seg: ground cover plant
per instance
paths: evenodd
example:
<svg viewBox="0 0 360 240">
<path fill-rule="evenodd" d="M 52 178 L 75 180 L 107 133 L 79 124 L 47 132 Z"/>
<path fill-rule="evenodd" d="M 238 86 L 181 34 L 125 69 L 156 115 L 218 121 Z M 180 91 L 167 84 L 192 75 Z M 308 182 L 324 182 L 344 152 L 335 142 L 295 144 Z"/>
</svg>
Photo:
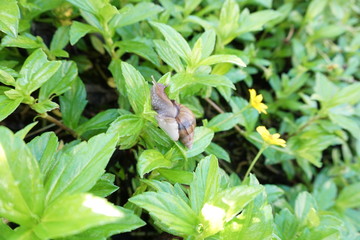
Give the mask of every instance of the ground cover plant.
<svg viewBox="0 0 360 240">
<path fill-rule="evenodd" d="M 35 240 L 58 239 L 66 240 L 135 239 L 224 239 L 281 240 L 306 239 L 360 239 L 360 17 L 360 2 L 356 0 L 193 0 L 126 1 L 104 0 L 0 0 L 0 240 Z M 166 103 L 163 109 L 153 103 L 156 95 Z M 182 106 L 192 111 L 194 115 L 177 113 Z M 186 140 L 178 141 L 180 131 L 185 129 Z M 153 86 L 165 86 L 164 92 L 155 92 Z M 189 129 L 194 129 L 193 138 Z"/>
</svg>

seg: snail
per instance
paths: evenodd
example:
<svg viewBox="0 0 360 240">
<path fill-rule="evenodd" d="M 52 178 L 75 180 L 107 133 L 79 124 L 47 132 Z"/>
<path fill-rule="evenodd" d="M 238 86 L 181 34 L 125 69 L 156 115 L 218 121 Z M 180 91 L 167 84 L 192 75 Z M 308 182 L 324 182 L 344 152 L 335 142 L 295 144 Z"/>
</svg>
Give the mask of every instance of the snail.
<svg viewBox="0 0 360 240">
<path fill-rule="evenodd" d="M 171 139 L 175 141 L 180 140 L 188 149 L 192 148 L 194 137 L 194 131 L 196 124 L 195 116 L 191 110 L 185 106 L 174 101 L 169 99 L 165 92 L 166 86 L 155 81 L 153 81 L 153 86 L 151 90 L 151 95 L 152 105 L 153 109 L 157 112 L 156 118 L 160 128 L 164 130 L 168 134 Z"/>
</svg>

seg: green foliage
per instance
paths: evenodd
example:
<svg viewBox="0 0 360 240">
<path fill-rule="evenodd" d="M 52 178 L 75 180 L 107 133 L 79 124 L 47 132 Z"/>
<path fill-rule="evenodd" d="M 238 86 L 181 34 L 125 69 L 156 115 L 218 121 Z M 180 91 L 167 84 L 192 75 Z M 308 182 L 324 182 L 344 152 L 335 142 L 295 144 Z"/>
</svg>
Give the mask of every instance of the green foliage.
<svg viewBox="0 0 360 240">
<path fill-rule="evenodd" d="M 146 224 L 148 228 L 138 234 L 170 234 L 164 238 L 180 237 L 189 239 L 290 239 L 359 239 L 360 225 L 360 134 L 360 61 L 359 4 L 357 0 L 343 1 L 336 0 L 280 1 L 263 0 L 185 1 L 33 0 L 0 0 L 0 239 L 46 240 L 109 239 L 113 235 L 134 230 Z M 197 118 L 192 148 L 188 149 L 178 141 L 174 141 L 158 126 L 157 113 L 151 104 L 151 89 L 153 80 L 166 85 L 165 93 L 170 99 L 189 108 Z M 255 130 L 262 125 L 269 127 L 269 134 Z M 267 104 L 267 115 L 259 112 L 260 104 Z M 280 138 L 286 140 L 286 148 L 275 142 Z M 249 89 L 257 90 L 256 97 L 249 95 Z"/>
</svg>

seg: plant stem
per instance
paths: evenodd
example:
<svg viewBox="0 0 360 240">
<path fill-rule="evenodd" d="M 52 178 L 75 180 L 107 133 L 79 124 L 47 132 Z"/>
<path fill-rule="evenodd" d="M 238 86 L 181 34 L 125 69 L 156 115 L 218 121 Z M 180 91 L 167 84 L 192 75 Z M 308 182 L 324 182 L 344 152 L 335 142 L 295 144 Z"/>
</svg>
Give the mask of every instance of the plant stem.
<svg viewBox="0 0 360 240">
<path fill-rule="evenodd" d="M 47 114 L 41 114 L 40 116 L 45 119 L 55 124 L 61 128 L 62 129 L 70 133 L 73 137 L 77 138 L 79 137 L 78 135 L 73 129 L 69 128 L 62 123 L 62 122 Z"/>
<path fill-rule="evenodd" d="M 254 166 L 263 152 L 268 146 L 268 144 L 264 143 L 263 144 L 261 148 L 251 163 L 251 164 L 248 169 L 244 177 L 244 181 L 247 178 Z"/>
</svg>

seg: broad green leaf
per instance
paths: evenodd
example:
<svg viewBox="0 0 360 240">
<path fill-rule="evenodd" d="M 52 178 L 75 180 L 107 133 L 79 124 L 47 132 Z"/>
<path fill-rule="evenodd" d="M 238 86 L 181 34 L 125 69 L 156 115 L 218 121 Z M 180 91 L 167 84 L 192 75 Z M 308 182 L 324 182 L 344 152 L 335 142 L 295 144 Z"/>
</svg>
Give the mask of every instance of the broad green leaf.
<svg viewBox="0 0 360 240">
<path fill-rule="evenodd" d="M 0 121 L 4 120 L 7 117 L 13 112 L 14 112 L 17 107 L 19 106 L 22 101 L 22 98 L 18 98 L 13 100 L 4 95 L 0 95 L 0 107 L 1 105 L 0 112 Z"/>
<path fill-rule="evenodd" d="M 117 43 L 116 42 L 116 46 L 120 47 L 120 51 L 123 52 L 127 52 L 134 53 L 146 59 L 152 63 L 156 66 L 160 66 L 160 62 L 157 55 L 153 49 L 148 43 L 140 41 L 128 40 L 124 40 L 126 41 L 121 41 Z"/>
<path fill-rule="evenodd" d="M 70 90 L 66 91 L 64 95 L 60 96 L 60 107 L 64 124 L 72 129 L 78 128 L 79 120 L 85 107 L 87 103 L 86 96 L 86 92 L 85 87 L 83 83 L 80 78 L 77 78 L 73 83 L 71 86 Z"/>
<path fill-rule="evenodd" d="M 41 86 L 39 96 L 39 100 L 41 101 L 46 99 L 50 97 L 54 94 L 58 96 L 59 95 L 65 92 L 70 89 L 71 86 L 76 79 L 78 72 L 77 73 L 77 68 L 75 63 L 71 61 L 62 61 L 62 62 L 61 66 L 53 76 Z"/>
<path fill-rule="evenodd" d="M 100 31 L 96 28 L 90 25 L 75 21 L 73 21 L 69 31 L 70 37 L 70 41 L 71 45 L 75 45 L 79 40 L 81 38 L 87 34 L 88 33 L 96 32 Z"/>
<path fill-rule="evenodd" d="M 108 132 L 113 133 L 117 133 L 119 137 L 118 141 L 118 145 L 119 143 L 121 149 L 126 149 L 130 148 L 136 144 L 138 140 L 140 134 L 144 126 L 144 119 L 143 119 L 136 115 L 130 114 L 126 115 L 124 115 L 117 118 L 111 125 L 108 130 Z"/>
<path fill-rule="evenodd" d="M 147 224 L 143 221 L 130 210 L 117 206 L 117 209 L 126 215 L 117 221 L 106 224 L 102 224 L 101 226 L 93 227 L 78 234 L 67 237 L 61 240 L 98 240 L 102 239 L 105 240 L 112 235 L 130 231 L 140 227 Z"/>
<path fill-rule="evenodd" d="M 146 122 L 142 134 L 142 139 L 145 143 L 148 148 L 157 148 L 161 151 L 162 150 L 166 151 L 171 148 L 174 144 L 174 140 L 173 142 L 168 135 L 161 129 L 156 126 L 152 123 L 148 122 Z M 174 157 L 167 157 L 168 159 L 172 159 Z"/>
<path fill-rule="evenodd" d="M 249 15 L 245 20 L 241 22 L 239 29 L 237 29 L 236 33 L 237 35 L 249 32 L 262 30 L 263 25 L 264 25 L 268 22 L 280 16 L 280 13 L 276 11 L 272 10 L 261 10 L 263 11 L 258 11 Z"/>
<path fill-rule="evenodd" d="M 328 2 L 329 1 L 317 0 L 312 0 L 309 5 L 306 12 L 305 17 L 306 21 L 310 21 L 314 20 L 314 18 L 323 12 L 323 11 L 326 6 Z"/>
<path fill-rule="evenodd" d="M 117 139 L 116 134 L 100 134 L 90 139 L 88 142 L 83 142 L 75 146 L 63 154 L 57 154 L 56 159 L 56 165 L 51 170 L 45 184 L 45 188 L 47 192 L 46 200 L 48 204 L 54 201 L 61 196 L 67 194 L 71 194 L 83 192 L 90 190 L 101 176 L 111 156 L 115 149 Z"/>
<path fill-rule="evenodd" d="M 59 50 L 64 48 L 69 43 L 70 37 L 70 27 L 68 26 L 60 26 L 56 31 L 51 41 L 50 45 L 50 49 L 51 51 L 55 50 Z"/>
<path fill-rule="evenodd" d="M 154 219 L 158 226 L 163 230 L 172 234 L 183 237 L 192 235 L 196 233 L 196 227 L 198 223 L 198 219 L 195 213 L 181 198 L 165 192 L 147 192 L 135 196 L 129 199 L 129 201 L 147 210 Z"/>
<path fill-rule="evenodd" d="M 6 224 L 2 221 L 0 221 L 0 230 L 1 234 L 0 236 L 0 240 L 8 240 L 13 232 L 13 230 Z"/>
<path fill-rule="evenodd" d="M 219 190 L 219 170 L 218 161 L 215 156 L 211 155 L 210 156 L 203 158 L 198 165 L 192 182 L 190 185 L 190 189 L 189 198 L 191 202 L 191 207 L 195 212 L 195 213 L 199 214 L 205 203 L 209 201 Z"/>
<path fill-rule="evenodd" d="M 186 62 L 189 63 L 190 55 L 191 55 L 191 51 L 190 47 L 184 38 L 174 29 L 166 24 L 154 22 L 149 22 L 155 27 L 162 33 L 170 47 Z"/>
<path fill-rule="evenodd" d="M 103 174 L 101 177 L 96 183 L 89 191 L 89 193 L 93 194 L 100 197 L 106 197 L 108 196 L 119 189 L 119 187 L 115 185 L 114 184 L 115 179 L 115 175 L 108 173 Z"/>
<path fill-rule="evenodd" d="M 18 32 L 18 28 L 20 16 L 20 11 L 16 0 L 10 0 L 6 1 L 2 0 L 1 2 L 0 0 L 0 10 L 1 8 L 0 17 L 0 31 L 4 32 L 12 37 L 17 37 Z"/>
<path fill-rule="evenodd" d="M 202 55 L 201 53 L 202 59 L 205 58 L 209 57 L 214 50 L 216 38 L 216 34 L 214 30 L 210 29 L 208 30 L 207 30 L 202 34 L 200 38 L 202 39 Z"/>
<path fill-rule="evenodd" d="M 122 62 L 121 65 L 122 72 L 125 79 L 125 83 L 128 97 L 131 105 L 135 113 L 139 114 L 151 110 L 150 97 L 150 91 L 149 87 L 147 83 L 140 73 L 131 65 L 125 62 Z"/>
<path fill-rule="evenodd" d="M 48 174 L 51 169 L 56 163 L 54 157 L 59 145 L 57 136 L 56 136 L 54 132 L 46 132 L 41 135 L 36 137 L 29 142 L 28 146 L 34 156 L 38 162 L 40 166 L 40 170 L 42 174 L 46 178 Z"/>
<path fill-rule="evenodd" d="M 141 178 L 147 173 L 159 168 L 169 168 L 172 166 L 172 162 L 170 160 L 166 159 L 164 155 L 160 152 L 159 151 L 154 149 L 149 149 L 151 150 L 146 150 L 140 154 L 137 165 L 137 170 Z"/>
<path fill-rule="evenodd" d="M 336 201 L 336 205 L 340 207 L 342 209 L 352 208 L 356 208 L 360 206 L 360 193 L 359 191 L 360 183 L 355 183 L 345 187 L 345 188 L 341 190 L 339 196 Z"/>
<path fill-rule="evenodd" d="M 15 137 L 17 137 L 21 139 L 24 139 L 29 132 L 38 122 L 34 122 L 30 124 L 29 124 L 17 132 L 15 133 Z"/>
<path fill-rule="evenodd" d="M 342 34 L 346 31 L 346 28 L 344 26 L 338 25 L 327 25 L 323 27 L 322 27 L 314 32 L 314 34 L 309 37 L 308 41 L 314 41 L 323 39 L 328 38 L 333 38 L 337 37 Z"/>
<path fill-rule="evenodd" d="M 97 133 L 105 132 L 113 121 L 119 116 L 118 110 L 116 109 L 108 109 L 106 110 L 101 112 L 96 115 L 87 121 L 77 127 L 75 130 L 79 135 L 83 135 L 86 137 L 94 135 Z"/>
<path fill-rule="evenodd" d="M 320 73 L 316 73 L 316 79 L 314 89 L 314 93 L 313 98 L 314 98 L 323 102 L 328 102 L 335 94 L 335 93 L 339 91 L 338 87 L 330 81 L 328 80 L 326 76 Z"/>
<path fill-rule="evenodd" d="M 61 65 L 61 61 L 48 61 L 45 53 L 40 49 L 38 49 L 31 54 L 26 60 L 20 72 L 21 77 L 17 79 L 17 86 L 21 90 L 26 94 L 30 94 L 34 91 L 42 86 L 50 77 L 54 75 Z"/>
<path fill-rule="evenodd" d="M 226 77 L 227 76 L 215 75 L 201 74 L 197 74 L 179 73 L 181 74 L 177 74 L 171 79 L 172 83 L 170 86 L 170 90 L 172 93 L 180 91 L 181 89 L 192 88 L 194 84 L 199 84 L 205 86 L 217 87 L 222 86 L 235 89 L 235 87 L 231 80 Z"/>
<path fill-rule="evenodd" d="M 16 230 L 11 233 L 6 240 L 42 240 L 34 233 L 33 229 L 26 226 L 21 226 L 17 228 L 16 229 Z"/>
<path fill-rule="evenodd" d="M 235 32 L 239 25 L 239 8 L 238 3 L 234 0 L 225 0 L 221 8 L 219 19 L 219 24 L 217 27 L 217 31 L 221 45 L 226 45 L 236 37 Z"/>
<path fill-rule="evenodd" d="M 169 193 L 176 197 L 180 197 L 182 200 L 188 204 L 189 204 L 189 200 L 184 191 L 182 187 L 178 184 L 173 185 L 166 181 L 150 180 L 144 179 L 141 181 L 145 183 L 150 187 L 158 192 L 162 192 Z M 164 169 L 167 170 L 169 169 Z"/>
<path fill-rule="evenodd" d="M 226 62 L 231 63 L 237 65 L 241 67 L 246 67 L 246 64 L 238 57 L 234 55 L 213 55 L 204 59 L 197 64 L 199 66 L 206 66 L 215 64 L 220 63 L 224 63 Z"/>
<path fill-rule="evenodd" d="M 339 90 L 329 102 L 330 103 L 326 103 L 326 106 L 330 107 L 338 105 L 347 103 L 348 104 L 355 104 L 360 102 L 360 95 L 358 94 L 360 91 L 360 83 L 356 82 L 343 88 Z"/>
<path fill-rule="evenodd" d="M 317 187 L 315 183 L 314 186 L 314 191 L 313 195 L 316 200 L 319 210 L 327 210 L 332 207 L 334 206 L 336 197 L 337 197 L 337 188 L 333 180 L 329 179 L 322 184 L 318 186 Z"/>
<path fill-rule="evenodd" d="M 193 180 L 193 178 L 194 174 L 190 172 L 186 171 L 171 169 L 167 169 L 164 168 L 156 170 L 160 173 L 161 177 L 162 176 L 172 183 L 176 183 L 190 185 L 190 184 Z"/>
<path fill-rule="evenodd" d="M 337 124 L 343 128 L 344 129 L 348 130 L 350 134 L 352 134 L 354 138 L 360 140 L 360 137 L 358 133 L 360 133 L 360 125 L 357 120 L 357 119 L 342 115 L 341 114 L 329 113 L 329 116 L 332 122 Z"/>
<path fill-rule="evenodd" d="M 0 127 L 0 172 L 2 184 L 0 184 L 0 215 L 8 220 L 19 224 L 30 225 L 37 220 L 43 210 L 44 204 L 44 188 L 38 164 L 31 152 L 21 138 L 15 136 L 11 131 L 4 127 Z"/>
<path fill-rule="evenodd" d="M 211 205 L 225 210 L 226 215 L 225 216 L 225 221 L 229 221 L 235 216 L 250 202 L 255 199 L 256 196 L 264 190 L 263 186 L 259 185 L 253 186 L 238 186 L 232 187 L 216 193 L 212 198 L 206 202 Z"/>
<path fill-rule="evenodd" d="M 207 127 L 211 129 L 215 132 L 224 131 L 228 130 L 232 128 L 241 121 L 241 115 L 232 113 L 221 113 L 210 120 L 207 126 Z"/>
<path fill-rule="evenodd" d="M 79 0 L 66 0 L 69 2 L 74 5 L 80 9 L 96 15 L 97 14 L 98 14 L 100 10 L 108 1 L 109 0 L 98 1 L 100 0 L 89 0 L 85 1 Z"/>
<path fill-rule="evenodd" d="M 207 154 L 211 154 L 215 155 L 218 159 L 222 159 L 230 163 L 230 157 L 226 150 L 217 144 L 216 144 L 212 142 L 205 150 L 205 151 Z"/>
<path fill-rule="evenodd" d="M 295 214 L 301 223 L 305 224 L 310 210 L 310 209 L 315 208 L 317 208 L 316 203 L 316 202 L 311 194 L 307 192 L 301 192 L 297 197 L 295 203 L 295 210 L 294 208 Z"/>
<path fill-rule="evenodd" d="M 229 222 L 226 226 L 224 231 L 220 232 L 220 236 L 224 239 L 243 240 L 241 239 L 262 240 L 272 240 L 273 228 L 272 209 L 270 205 L 264 205 L 259 207 L 254 204 L 249 204 L 242 213 Z"/>
<path fill-rule="evenodd" d="M 126 95 L 126 93 L 125 80 L 122 73 L 121 66 L 121 60 L 119 59 L 113 59 L 108 67 L 114 79 L 117 89 L 121 95 L 127 96 Z"/>
<path fill-rule="evenodd" d="M 183 72 L 184 70 L 184 68 L 180 58 L 178 54 L 172 49 L 168 43 L 162 40 L 154 40 L 154 42 L 156 50 L 160 57 L 163 61 L 177 72 Z"/>
<path fill-rule="evenodd" d="M 42 47 L 42 43 L 40 40 L 29 34 L 23 34 L 25 35 L 20 35 L 16 37 L 13 37 L 8 35 L 3 38 L 1 42 L 1 45 L 7 47 L 17 47 L 21 48 L 30 49 L 38 48 Z"/>
<path fill-rule="evenodd" d="M 199 4 L 203 1 L 201 0 L 185 0 L 185 6 L 184 11 L 185 15 L 189 15 L 194 9 L 195 11 L 195 8 L 199 6 Z"/>
<path fill-rule="evenodd" d="M 51 205 L 46 208 L 38 225 L 34 228 L 35 234 L 44 239 L 63 237 L 81 232 L 90 228 L 93 227 L 115 222 L 121 220 L 125 221 L 128 214 L 102 198 L 96 197 L 90 194 L 78 193 L 79 194 L 66 195 L 55 200 Z"/>
<path fill-rule="evenodd" d="M 6 85 L 14 86 L 16 84 L 15 81 L 14 77 L 12 75 L 5 71 L 0 69 L 0 82 Z"/>
<path fill-rule="evenodd" d="M 48 112 L 54 109 L 59 108 L 59 105 L 56 103 L 48 99 L 45 100 L 40 102 L 36 102 L 36 103 L 29 106 L 37 112 L 41 114 Z"/>
<path fill-rule="evenodd" d="M 278 232 L 277 233 L 281 238 L 282 239 L 294 239 L 296 235 L 299 224 L 299 223 L 295 216 L 286 208 L 285 208 L 280 211 L 280 213 L 276 214 L 275 219 L 275 224 L 276 222 Z"/>
<path fill-rule="evenodd" d="M 214 132 L 210 129 L 205 127 L 197 127 L 195 128 L 194 139 L 194 143 L 191 149 L 188 150 L 186 154 L 187 157 L 193 157 L 203 152 L 208 147 L 212 140 L 214 136 Z"/>
<path fill-rule="evenodd" d="M 115 15 L 111 21 L 110 20 L 109 26 L 112 28 L 118 28 L 133 24 L 142 20 L 144 20 L 164 10 L 163 9 L 163 8 L 158 5 L 148 2 L 141 2 L 134 6 L 135 7 L 130 7 L 128 6 L 122 9 L 121 10 L 119 14 Z"/>
</svg>

